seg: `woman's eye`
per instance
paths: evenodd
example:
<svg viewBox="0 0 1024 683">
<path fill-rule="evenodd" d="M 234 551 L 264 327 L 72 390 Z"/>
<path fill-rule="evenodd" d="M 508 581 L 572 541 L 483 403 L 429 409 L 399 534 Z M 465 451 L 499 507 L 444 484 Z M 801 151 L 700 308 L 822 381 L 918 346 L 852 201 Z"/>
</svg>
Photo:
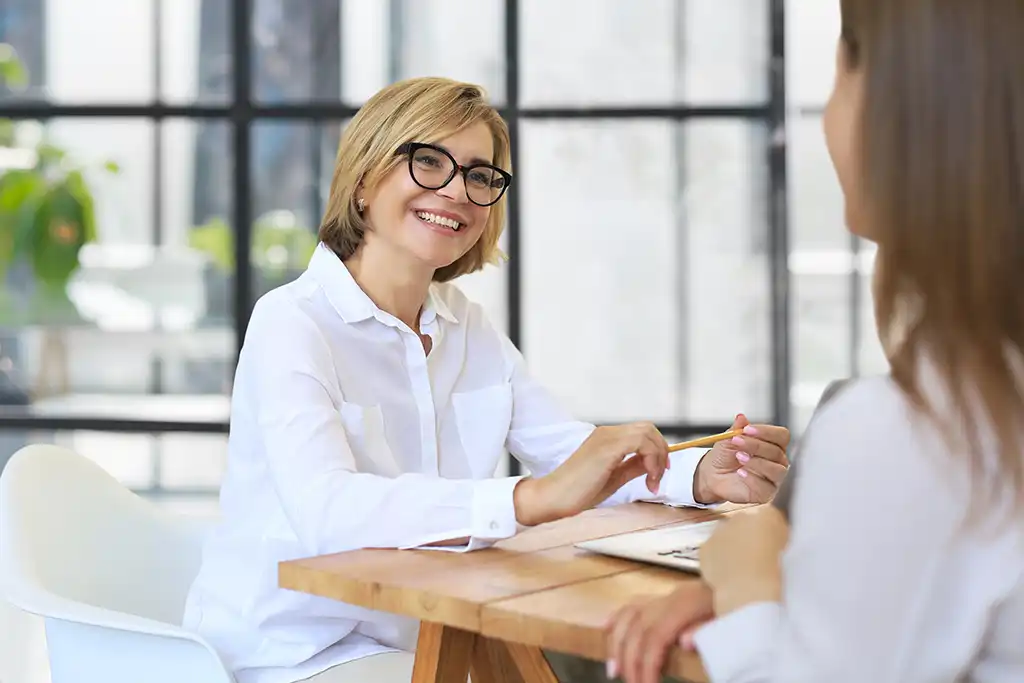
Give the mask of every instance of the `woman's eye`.
<svg viewBox="0 0 1024 683">
<path fill-rule="evenodd" d="M 418 155 L 415 159 L 416 163 L 426 166 L 436 167 L 440 164 L 439 160 L 434 156 L 424 154 L 426 155 Z"/>
</svg>

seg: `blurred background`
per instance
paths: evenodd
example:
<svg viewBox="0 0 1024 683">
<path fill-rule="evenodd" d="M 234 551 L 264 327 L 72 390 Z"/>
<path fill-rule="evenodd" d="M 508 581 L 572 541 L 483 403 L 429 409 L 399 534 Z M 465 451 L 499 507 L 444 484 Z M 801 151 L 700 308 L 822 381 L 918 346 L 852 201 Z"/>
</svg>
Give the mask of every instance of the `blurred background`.
<svg viewBox="0 0 1024 683">
<path fill-rule="evenodd" d="M 819 118 L 831 85 L 839 3 L 813 0 L 0 0 L 0 464 L 25 442 L 53 441 L 92 457 L 133 489 L 188 510 L 214 507 L 225 453 L 233 363 L 253 304 L 262 293 L 299 275 L 308 259 L 327 194 L 339 135 L 362 102 L 385 84 L 414 75 L 444 75 L 483 84 L 512 127 L 515 177 L 504 243 L 510 262 L 458 280 L 523 351 L 533 372 L 580 418 L 600 423 L 652 419 L 673 439 L 726 428 L 736 413 L 789 425 L 797 437 L 829 380 L 882 370 L 868 293 L 873 252 L 843 229 L 841 199 L 822 139 Z M 0 655 L 0 677 L 5 683 L 36 679 L 4 671 Z"/>
</svg>

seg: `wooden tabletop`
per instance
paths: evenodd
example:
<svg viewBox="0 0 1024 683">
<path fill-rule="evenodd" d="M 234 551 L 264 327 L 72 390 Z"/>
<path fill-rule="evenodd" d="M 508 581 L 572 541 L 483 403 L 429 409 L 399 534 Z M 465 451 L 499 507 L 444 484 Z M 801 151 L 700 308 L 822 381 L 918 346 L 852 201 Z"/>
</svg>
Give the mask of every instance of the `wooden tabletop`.
<svg viewBox="0 0 1024 683">
<path fill-rule="evenodd" d="M 575 517 L 529 529 L 488 549 L 465 554 L 431 550 L 363 550 L 281 563 L 278 576 L 281 587 L 461 629 L 504 641 L 539 647 L 602 661 L 606 659 L 604 627 L 617 609 L 637 597 L 667 594 L 693 577 L 685 573 L 589 553 L 573 547 L 573 543 L 635 530 L 710 519 L 718 514 L 711 511 L 638 503 L 592 510 Z M 698 656 L 677 649 L 671 654 L 667 673 L 686 681 L 707 681 Z"/>
</svg>

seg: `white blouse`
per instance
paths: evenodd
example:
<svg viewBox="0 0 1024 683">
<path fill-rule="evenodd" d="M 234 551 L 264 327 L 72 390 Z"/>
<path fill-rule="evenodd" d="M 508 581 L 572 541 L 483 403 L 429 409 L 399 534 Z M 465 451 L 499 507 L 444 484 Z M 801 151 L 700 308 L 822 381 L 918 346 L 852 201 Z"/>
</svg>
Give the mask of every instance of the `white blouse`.
<svg viewBox="0 0 1024 683">
<path fill-rule="evenodd" d="M 795 462 L 791 538 L 783 559 L 784 576 L 783 603 L 753 603 L 703 627 L 694 635 L 697 647 L 713 683 L 1019 683 L 1024 680 L 1024 519 L 994 531 L 964 527 L 970 493 L 964 457 L 951 457 L 933 425 L 914 414 L 904 396 L 889 378 L 872 378 L 849 385 L 815 417 Z"/>
<path fill-rule="evenodd" d="M 411 548 L 449 539 L 470 538 L 463 551 L 486 547 L 518 532 L 512 494 L 519 477 L 494 477 L 506 448 L 534 476 L 546 475 L 567 459 L 591 433 L 594 426 L 573 420 L 527 372 L 519 352 L 453 284 L 433 284 L 421 315 L 421 331 L 433 339 L 432 351 L 426 356 L 419 336 L 398 319 L 376 307 L 330 250 L 321 244 L 301 278 L 262 297 L 254 309 L 236 371 L 227 468 L 221 488 L 221 520 L 205 546 L 201 569 L 187 598 L 184 625 L 210 640 L 241 683 L 281 683 L 303 679 L 342 662 L 394 648 L 414 649 L 416 621 L 277 588 L 277 565 L 281 561 L 368 547 Z M 657 497 L 652 497 L 641 477 L 627 484 L 608 503 L 647 500 L 693 506 L 693 477 L 701 452 L 676 453 Z"/>
</svg>

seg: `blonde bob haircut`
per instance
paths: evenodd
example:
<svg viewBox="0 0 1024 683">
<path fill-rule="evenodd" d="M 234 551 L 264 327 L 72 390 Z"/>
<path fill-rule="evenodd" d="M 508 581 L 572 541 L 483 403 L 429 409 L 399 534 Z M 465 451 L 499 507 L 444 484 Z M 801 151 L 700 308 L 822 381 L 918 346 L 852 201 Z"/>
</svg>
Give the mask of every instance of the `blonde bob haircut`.
<svg viewBox="0 0 1024 683">
<path fill-rule="evenodd" d="M 493 165 L 511 172 L 509 135 L 507 126 L 494 107 L 487 102 L 485 91 L 479 86 L 443 78 L 430 77 L 404 80 L 388 86 L 369 99 L 347 126 L 340 141 L 328 202 L 319 230 L 319 239 L 345 261 L 356 251 L 370 227 L 357 208 L 359 185 L 369 192 L 385 177 L 405 161 L 404 155 L 396 155 L 396 149 L 408 142 L 437 143 L 477 123 L 485 123 L 492 133 L 494 152 Z M 443 282 L 479 270 L 487 263 L 497 263 L 503 256 L 498 246 L 505 219 L 505 196 L 492 207 L 482 235 L 474 247 L 453 263 L 436 271 L 433 280 Z"/>
</svg>

